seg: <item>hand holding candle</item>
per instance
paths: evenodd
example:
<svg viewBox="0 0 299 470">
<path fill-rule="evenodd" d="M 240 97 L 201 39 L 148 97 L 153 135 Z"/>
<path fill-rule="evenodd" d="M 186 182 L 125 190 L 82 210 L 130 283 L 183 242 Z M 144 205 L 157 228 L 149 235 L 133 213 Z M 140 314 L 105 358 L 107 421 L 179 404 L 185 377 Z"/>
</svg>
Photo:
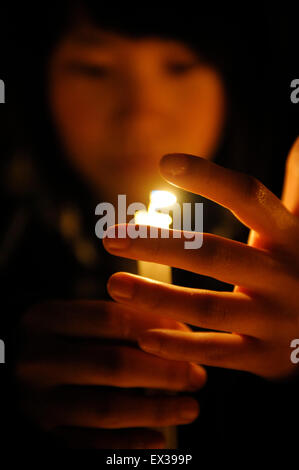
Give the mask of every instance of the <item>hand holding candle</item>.
<svg viewBox="0 0 299 470">
<path fill-rule="evenodd" d="M 209 276 L 234 286 L 233 291 L 212 291 L 176 286 L 166 283 L 161 283 L 129 274 L 114 275 L 114 283 L 120 291 L 130 285 L 131 297 L 124 300 L 128 304 L 132 304 L 140 310 L 215 331 L 199 332 L 175 331 L 164 329 L 154 329 L 144 332 L 139 338 L 139 344 L 144 350 L 161 357 L 181 361 L 192 361 L 205 365 L 247 371 L 268 379 L 288 379 L 298 374 L 298 366 L 291 359 L 291 346 L 293 338 L 299 338 L 298 290 L 299 282 L 299 198 L 298 185 L 299 163 L 299 137 L 288 153 L 282 201 L 254 177 L 228 169 L 198 156 L 185 154 L 170 154 L 163 157 L 160 163 L 160 170 L 165 179 L 175 185 L 208 198 L 228 209 L 251 230 L 247 244 L 204 232 L 202 246 L 196 250 L 185 249 L 183 239 L 169 237 L 166 244 L 164 239 L 137 238 L 130 240 L 128 246 L 123 250 L 110 247 L 108 238 L 103 242 L 108 251 L 117 255 L 157 263 L 163 263 L 200 274 Z"/>
</svg>

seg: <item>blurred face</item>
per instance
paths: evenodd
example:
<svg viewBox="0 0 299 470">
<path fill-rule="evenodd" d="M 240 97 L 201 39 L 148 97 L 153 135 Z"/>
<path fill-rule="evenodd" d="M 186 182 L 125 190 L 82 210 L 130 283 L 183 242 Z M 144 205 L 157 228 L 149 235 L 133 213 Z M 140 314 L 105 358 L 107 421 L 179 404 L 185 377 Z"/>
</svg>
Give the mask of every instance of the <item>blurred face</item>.
<svg viewBox="0 0 299 470">
<path fill-rule="evenodd" d="M 84 26 L 66 34 L 51 55 L 49 62 L 48 87 L 49 104 L 54 124 L 67 158 L 95 192 L 105 196 L 106 200 L 114 201 L 117 194 L 127 194 L 129 200 L 147 202 L 149 191 L 153 189 L 170 189 L 169 185 L 159 176 L 158 163 L 163 154 L 174 152 L 192 153 L 210 159 L 219 142 L 224 122 L 225 98 L 223 84 L 219 75 L 212 67 L 202 63 L 193 50 L 179 41 L 153 37 L 149 38 L 133 39 L 89 26 Z"/>
</svg>

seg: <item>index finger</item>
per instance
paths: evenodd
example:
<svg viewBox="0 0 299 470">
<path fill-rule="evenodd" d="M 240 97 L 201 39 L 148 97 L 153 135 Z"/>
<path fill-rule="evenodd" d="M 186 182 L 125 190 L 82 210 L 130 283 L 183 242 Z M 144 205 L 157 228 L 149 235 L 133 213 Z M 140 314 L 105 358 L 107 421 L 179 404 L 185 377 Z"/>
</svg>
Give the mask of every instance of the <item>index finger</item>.
<svg viewBox="0 0 299 470">
<path fill-rule="evenodd" d="M 289 212 L 279 199 L 259 181 L 250 175 L 225 168 L 213 162 L 197 156 L 185 154 L 165 154 L 160 161 L 160 170 L 163 177 L 173 184 L 193 193 L 201 195 L 227 208 L 244 224 L 270 240 L 285 244 L 285 240 L 289 240 L 292 232 L 292 228 L 296 225 L 293 215 Z"/>
</svg>

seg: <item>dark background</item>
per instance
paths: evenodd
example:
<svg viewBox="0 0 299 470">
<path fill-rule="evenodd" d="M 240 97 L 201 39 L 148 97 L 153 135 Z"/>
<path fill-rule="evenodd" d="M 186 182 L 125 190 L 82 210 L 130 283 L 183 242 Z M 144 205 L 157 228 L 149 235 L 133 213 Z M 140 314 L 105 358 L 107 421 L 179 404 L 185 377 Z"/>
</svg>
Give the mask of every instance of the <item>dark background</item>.
<svg viewBox="0 0 299 470">
<path fill-rule="evenodd" d="M 290 83 L 295 78 L 299 78 L 298 61 L 298 17 L 294 14 L 284 15 L 272 9 L 270 13 L 262 8 L 253 14 L 226 12 L 227 16 L 218 17 L 219 29 L 209 30 L 210 38 L 217 44 L 222 42 L 224 31 L 229 36 L 229 40 L 232 80 L 230 88 L 238 104 L 235 108 L 235 120 L 241 122 L 230 130 L 233 138 L 224 147 L 231 150 L 230 156 L 217 155 L 219 161 L 257 176 L 274 192 L 280 197 L 283 179 L 285 160 L 291 145 L 299 133 L 299 106 L 290 102 Z M 1 12 L 1 34 L 0 78 L 6 82 L 6 103 L 0 106 L 0 128 L 1 184 L 2 210 L 0 240 L 4 232 L 11 208 L 4 197 L 7 186 L 5 168 L 13 153 L 20 148 L 30 146 L 33 132 L 44 137 L 40 116 L 42 110 L 39 98 L 41 55 L 43 48 L 43 30 L 46 14 L 41 10 L 36 10 L 11 4 L 10 9 Z M 260 388 L 259 378 L 251 380 L 252 392 L 248 392 L 246 378 L 239 387 L 238 404 L 243 415 L 238 422 L 234 419 L 226 423 L 227 429 L 238 424 L 241 429 L 234 429 L 234 440 L 226 451 L 235 452 L 237 435 L 239 445 L 245 439 L 250 448 L 250 431 L 244 431 L 241 426 L 258 407 L 267 402 L 268 406 L 263 416 L 264 422 L 255 422 L 260 438 L 269 430 L 264 421 L 278 426 L 280 439 L 290 424 L 292 415 L 298 416 L 298 406 L 295 410 L 297 388 L 276 388 L 274 395 L 270 384 Z M 207 437 L 203 428 L 200 435 L 191 426 L 183 428 L 182 435 L 193 449 L 197 449 L 199 442 L 209 443 L 213 450 L 213 427 L 216 435 L 225 438 L 225 426 L 218 432 L 223 402 L 222 391 L 214 387 L 214 395 L 208 397 L 216 402 L 213 414 L 202 419 L 208 423 Z M 10 391 L 6 386 L 6 375 L 12 353 L 9 341 L 6 350 L 7 365 L 0 365 L 0 376 L 3 380 L 0 393 L 5 390 L 6 394 L 2 396 L 2 403 L 11 406 Z M 5 338 L 4 326 L 8 311 L 0 311 L 0 338 Z M 235 35 L 225 27 L 229 23 L 238 24 L 241 37 Z M 238 373 L 229 378 L 231 384 L 238 380 Z M 203 404 L 208 398 L 203 390 L 200 399 Z M 189 24 L 186 19 L 183 28 L 188 31 Z M 224 395 L 228 400 L 229 388 Z M 171 18 L 175 18 L 174 13 L 169 13 Z M 227 375 L 223 374 L 224 383 Z M 214 380 L 212 372 L 210 381 Z"/>
</svg>

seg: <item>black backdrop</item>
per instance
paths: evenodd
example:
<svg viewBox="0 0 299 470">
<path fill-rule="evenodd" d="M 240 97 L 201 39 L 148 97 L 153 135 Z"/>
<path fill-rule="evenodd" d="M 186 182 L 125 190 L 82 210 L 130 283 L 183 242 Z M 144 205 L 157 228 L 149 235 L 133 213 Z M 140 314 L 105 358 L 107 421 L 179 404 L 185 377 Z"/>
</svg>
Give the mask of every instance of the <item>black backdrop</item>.
<svg viewBox="0 0 299 470">
<path fill-rule="evenodd" d="M 299 106 L 290 102 L 290 83 L 295 78 L 299 78 L 298 55 L 298 20 L 295 14 L 282 15 L 277 11 L 266 11 L 262 10 L 250 15 L 229 15 L 229 21 L 242 23 L 249 54 L 245 54 L 242 44 L 235 43 L 233 70 L 238 78 L 234 83 L 236 96 L 244 102 L 246 136 L 248 144 L 248 153 L 252 155 L 249 171 L 259 177 L 279 196 L 281 191 L 285 160 L 288 151 L 295 138 L 299 133 Z M 35 72 L 40 59 L 36 51 L 30 56 L 35 39 L 34 30 L 39 25 L 37 13 L 33 17 L 32 10 L 12 4 L 10 9 L 5 12 L 2 5 L 1 20 L 1 41 L 0 78 L 5 81 L 6 91 L 6 103 L 0 106 L 0 142 L 1 168 L 4 168 L 12 153 L 27 138 L 26 121 L 32 122 L 36 126 L 36 117 L 35 86 L 37 78 Z M 5 390 L 6 371 L 7 365 L 0 365 L 0 377 L 4 380 L 0 390 Z M 187 439 L 193 436 L 191 426 L 189 431 L 184 429 Z M 213 34 L 218 41 L 222 41 L 216 29 Z M 9 389 L 7 395 L 2 397 L 2 404 L 9 399 Z M 237 137 L 233 148 L 238 152 Z M 6 217 L 2 217 L 1 226 L 5 225 Z M 9 211 L 9 207 L 3 207 L 3 214 Z M 2 172 L 1 193 L 4 183 Z M 3 331 L 0 322 L 0 339 Z M 1 312 L 1 322 L 6 312 Z M 287 399 L 284 395 L 284 407 Z M 196 439 L 192 444 L 196 447 Z M 233 442 L 230 450 L 234 450 Z M 9 359 L 9 349 L 6 354 Z"/>
</svg>

